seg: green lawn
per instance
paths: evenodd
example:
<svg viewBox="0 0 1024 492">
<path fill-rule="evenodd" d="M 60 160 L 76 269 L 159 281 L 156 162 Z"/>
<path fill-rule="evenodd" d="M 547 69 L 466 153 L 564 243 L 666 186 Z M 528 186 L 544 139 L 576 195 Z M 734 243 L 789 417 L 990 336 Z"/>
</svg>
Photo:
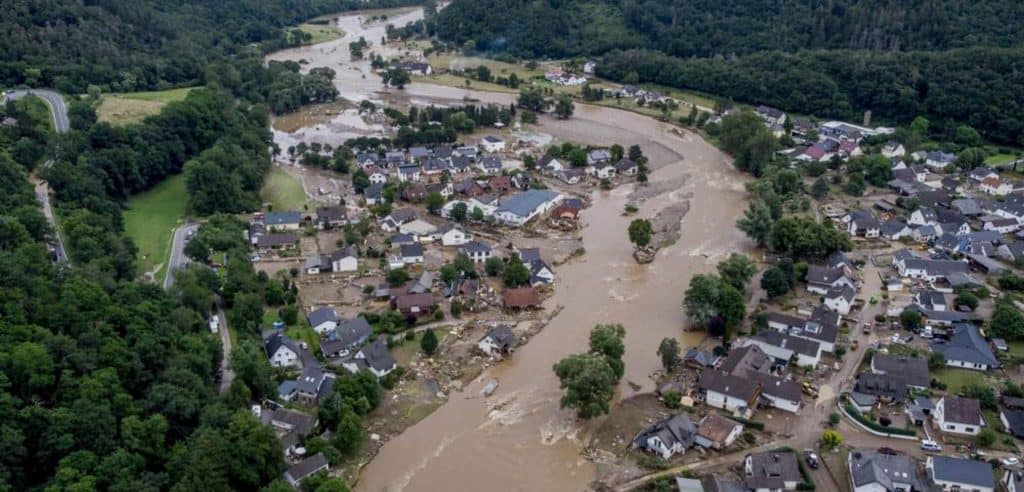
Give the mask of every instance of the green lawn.
<svg viewBox="0 0 1024 492">
<path fill-rule="evenodd" d="M 345 32 L 334 26 L 327 24 L 304 23 L 297 27 L 302 31 L 308 33 L 312 36 L 311 40 L 307 44 L 316 44 L 338 39 L 344 36 Z"/>
<path fill-rule="evenodd" d="M 269 203 L 273 211 L 303 210 L 309 200 L 299 180 L 275 165 L 267 175 L 261 193 L 263 201 Z"/>
<path fill-rule="evenodd" d="M 1009 349 L 1008 353 L 1012 356 L 1017 357 L 1024 357 L 1024 341 L 1010 341 L 1006 343 L 1008 343 Z"/>
<path fill-rule="evenodd" d="M 133 123 L 140 121 L 146 117 L 157 114 L 168 103 L 183 100 L 193 88 L 180 88 L 161 91 L 139 92 L 116 95 L 104 95 L 96 111 L 99 120 L 116 125 L 121 125 Z"/>
<path fill-rule="evenodd" d="M 165 273 L 173 230 L 185 215 L 188 197 L 185 187 L 185 178 L 182 173 L 168 178 L 151 190 L 135 195 L 128 200 L 124 218 L 126 231 L 139 249 L 138 256 L 138 264 L 143 272 L 155 271 L 156 279 L 161 281 Z"/>
<path fill-rule="evenodd" d="M 939 380 L 947 385 L 947 392 L 951 394 L 959 393 L 960 390 L 966 386 L 973 384 L 988 385 L 985 375 L 981 372 L 963 369 L 944 368 L 936 371 L 932 371 L 932 377 Z"/>
<path fill-rule="evenodd" d="M 1015 160 L 1017 157 L 1015 154 L 1001 153 L 987 157 L 984 161 L 986 165 L 991 166 L 1006 164 Z"/>
</svg>

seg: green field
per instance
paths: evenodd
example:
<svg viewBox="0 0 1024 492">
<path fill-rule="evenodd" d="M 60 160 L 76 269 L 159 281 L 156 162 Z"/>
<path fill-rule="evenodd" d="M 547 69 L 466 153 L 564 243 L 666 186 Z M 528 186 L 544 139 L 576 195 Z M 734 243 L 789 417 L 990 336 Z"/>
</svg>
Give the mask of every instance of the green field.
<svg viewBox="0 0 1024 492">
<path fill-rule="evenodd" d="M 981 372 L 964 369 L 945 368 L 932 372 L 932 377 L 939 380 L 947 385 L 947 392 L 950 394 L 958 394 L 963 388 L 972 384 L 988 385 L 985 374 Z"/>
<path fill-rule="evenodd" d="M 158 114 L 167 103 L 183 100 L 193 88 L 181 88 L 162 91 L 139 92 L 116 95 L 104 95 L 96 111 L 100 121 L 108 122 L 114 125 L 121 125 L 133 123 L 140 121 L 146 117 Z"/>
<path fill-rule="evenodd" d="M 309 33 L 312 37 L 310 41 L 303 44 L 317 44 L 341 38 L 345 35 L 344 31 L 334 26 L 327 24 L 304 23 L 298 26 L 298 29 L 304 32 Z"/>
<path fill-rule="evenodd" d="M 273 211 L 303 210 L 308 201 L 307 196 L 299 180 L 275 165 L 267 175 L 261 193 L 263 201 L 269 203 Z"/>
<path fill-rule="evenodd" d="M 157 280 L 161 280 L 165 274 L 173 230 L 185 215 L 188 196 L 185 187 L 185 178 L 182 173 L 168 178 L 151 190 L 135 195 L 128 200 L 124 218 L 126 232 L 138 248 L 138 264 L 142 272 L 153 271 Z"/>
<path fill-rule="evenodd" d="M 1014 154 L 1002 153 L 987 157 L 984 161 L 986 165 L 990 166 L 994 166 L 1006 164 L 1012 162 L 1018 157 Z"/>
</svg>

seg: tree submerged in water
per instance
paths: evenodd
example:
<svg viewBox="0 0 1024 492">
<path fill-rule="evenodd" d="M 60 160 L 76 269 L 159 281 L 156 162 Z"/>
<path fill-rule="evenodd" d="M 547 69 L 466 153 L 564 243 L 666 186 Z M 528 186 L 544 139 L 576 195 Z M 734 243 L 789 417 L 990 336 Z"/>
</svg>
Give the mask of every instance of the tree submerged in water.
<svg viewBox="0 0 1024 492">
<path fill-rule="evenodd" d="M 607 325 L 598 325 L 591 331 L 589 339 L 589 349 L 587 353 L 570 355 L 553 366 L 553 370 L 559 378 L 565 393 L 561 400 L 561 407 L 573 407 L 580 418 L 588 419 L 608 413 L 615 388 L 624 373 L 624 365 L 623 358 L 625 328 L 617 323 Z"/>
</svg>

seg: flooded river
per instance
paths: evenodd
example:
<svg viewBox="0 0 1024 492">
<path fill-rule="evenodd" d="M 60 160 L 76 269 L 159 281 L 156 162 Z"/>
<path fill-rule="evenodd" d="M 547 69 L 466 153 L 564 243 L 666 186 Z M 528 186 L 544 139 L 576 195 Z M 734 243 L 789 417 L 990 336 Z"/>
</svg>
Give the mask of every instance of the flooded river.
<svg viewBox="0 0 1024 492">
<path fill-rule="evenodd" d="M 692 274 L 712 271 L 716 262 L 731 252 L 749 249 L 751 245 L 733 224 L 745 207 L 744 177 L 734 171 L 727 157 L 701 138 L 645 116 L 609 108 L 578 105 L 572 119 L 561 121 L 542 117 L 538 130 L 564 140 L 600 145 L 639 143 L 655 165 L 651 183 L 685 183 L 642 202 L 638 216 L 649 217 L 682 200 L 689 200 L 689 212 L 682 220 L 680 241 L 660 251 L 654 264 L 636 265 L 626 231 L 630 217 L 621 215 L 633 185 L 593 193 L 593 205 L 582 213 L 585 255 L 557 268 L 558 282 L 547 307 L 565 306 L 559 315 L 538 335 L 505 362 L 488 370 L 462 393 L 453 393 L 448 402 L 426 419 L 385 444 L 375 459 L 362 471 L 357 491 L 418 491 L 459 490 L 574 491 L 587 489 L 595 476 L 595 465 L 580 456 L 580 446 L 590 426 L 578 423 L 570 412 L 558 409 L 561 391 L 551 366 L 565 355 L 586 350 L 588 332 L 596 323 L 622 323 L 626 328 L 626 372 L 619 396 L 633 395 L 632 384 L 647 392 L 654 386 L 648 376 L 661 366 L 655 352 L 662 337 L 677 337 L 686 347 L 700 343 L 703 334 L 683 332 L 682 297 Z M 363 35 L 376 51 L 384 26 L 363 29 L 353 15 L 338 22 L 348 35 L 340 41 L 275 53 L 271 59 L 307 59 L 310 67 L 329 65 L 339 73 L 337 82 L 342 96 L 354 100 L 392 100 L 368 68 L 348 62 L 348 42 Z M 413 82 L 398 94 L 404 99 L 457 103 L 467 97 L 486 102 L 509 104 L 514 96 Z M 497 378 L 501 385 L 489 399 L 478 397 L 483 380 Z M 401 17 L 411 20 L 422 14 L 418 11 Z M 366 80 L 358 73 L 365 68 Z M 392 19 L 397 26 L 405 20 Z"/>
</svg>

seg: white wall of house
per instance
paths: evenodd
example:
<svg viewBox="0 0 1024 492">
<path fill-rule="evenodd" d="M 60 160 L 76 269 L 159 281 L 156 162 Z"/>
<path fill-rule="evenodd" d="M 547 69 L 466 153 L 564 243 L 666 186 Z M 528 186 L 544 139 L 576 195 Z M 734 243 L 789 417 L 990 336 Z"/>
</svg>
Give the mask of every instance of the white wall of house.
<svg viewBox="0 0 1024 492">
<path fill-rule="evenodd" d="M 945 361 L 947 366 L 952 367 L 962 368 L 981 371 L 987 371 L 989 367 L 987 364 L 976 363 L 964 361 L 949 360 Z"/>
<path fill-rule="evenodd" d="M 945 420 L 944 409 L 944 399 L 940 399 L 933 412 L 933 416 L 937 425 L 942 432 L 955 434 L 975 436 L 979 434 L 983 425 L 973 424 L 969 424 L 954 422 L 949 422 Z"/>
<path fill-rule="evenodd" d="M 297 353 L 285 346 L 280 346 L 276 352 L 270 357 L 270 362 L 273 367 L 289 367 L 297 365 L 299 360 Z"/>
<path fill-rule="evenodd" d="M 776 408 L 793 413 L 797 413 L 800 409 L 800 401 L 795 402 L 784 398 L 762 393 L 765 398 L 772 402 L 772 403 Z"/>
<path fill-rule="evenodd" d="M 323 335 L 332 331 L 337 328 L 337 321 L 327 321 L 313 327 L 314 331 L 319 335 Z"/>
<path fill-rule="evenodd" d="M 463 231 L 457 229 L 453 229 L 446 232 L 442 235 L 441 240 L 443 246 L 460 246 L 469 242 L 469 236 Z"/>
<path fill-rule="evenodd" d="M 720 393 L 714 391 L 708 390 L 706 396 L 706 403 L 710 406 L 727 410 L 733 412 L 742 407 L 747 407 L 749 402 Z"/>
<path fill-rule="evenodd" d="M 334 272 L 352 272 L 358 270 L 358 262 L 357 258 L 349 256 L 332 262 L 332 268 Z"/>
<path fill-rule="evenodd" d="M 826 298 L 824 303 L 828 308 L 845 316 L 845 315 L 849 314 L 851 308 L 851 304 L 844 298 L 840 296 L 835 298 Z"/>
</svg>

